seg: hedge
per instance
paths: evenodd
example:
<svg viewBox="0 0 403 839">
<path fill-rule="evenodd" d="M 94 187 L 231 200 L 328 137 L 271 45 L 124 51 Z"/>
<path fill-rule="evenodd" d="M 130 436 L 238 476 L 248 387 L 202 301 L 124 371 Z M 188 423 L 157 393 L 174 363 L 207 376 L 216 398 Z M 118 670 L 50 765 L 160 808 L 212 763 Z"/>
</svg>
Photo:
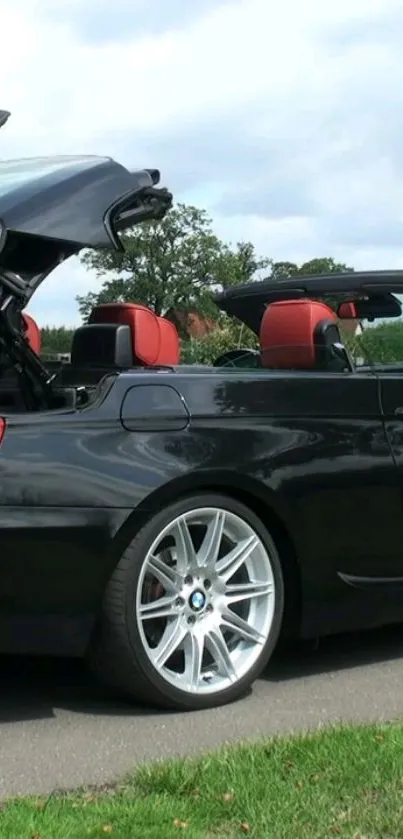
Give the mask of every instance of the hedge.
<svg viewBox="0 0 403 839">
<path fill-rule="evenodd" d="M 212 364 L 223 352 L 239 347 L 258 348 L 258 339 L 250 330 L 238 323 L 223 320 L 218 327 L 201 338 L 186 340 L 181 343 L 181 359 L 184 364 Z M 383 364 L 399 362 L 403 362 L 403 321 L 398 320 L 388 323 L 382 323 L 374 327 L 366 327 L 363 333 L 355 338 L 346 335 L 342 338 L 355 359 L 362 359 L 365 363 L 374 364 L 378 363 Z"/>
<path fill-rule="evenodd" d="M 258 340 L 252 331 L 239 322 L 227 318 L 223 318 L 215 329 L 200 338 L 194 338 L 181 342 L 181 362 L 187 364 L 212 364 L 220 355 L 228 350 L 232 350 L 238 347 L 247 348 L 258 348 Z"/>
<path fill-rule="evenodd" d="M 360 355 L 369 363 L 373 364 L 378 363 L 389 364 L 387 363 L 403 362 L 403 322 L 399 320 L 388 323 L 383 323 L 375 327 L 367 327 L 362 334 L 354 339 L 353 346 L 353 353 Z"/>
</svg>

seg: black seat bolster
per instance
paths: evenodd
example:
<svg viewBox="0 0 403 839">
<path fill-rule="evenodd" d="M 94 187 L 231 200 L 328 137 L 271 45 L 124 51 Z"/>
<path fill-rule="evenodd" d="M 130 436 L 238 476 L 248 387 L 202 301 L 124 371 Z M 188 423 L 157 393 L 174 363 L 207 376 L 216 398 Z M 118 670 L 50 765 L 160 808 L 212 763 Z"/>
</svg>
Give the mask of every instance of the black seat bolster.
<svg viewBox="0 0 403 839">
<path fill-rule="evenodd" d="M 348 370 L 353 370 L 354 366 L 348 352 L 343 345 L 338 325 L 334 321 L 326 320 L 321 320 L 316 327 L 314 333 L 316 364 L 316 369 L 326 370 L 330 372 L 342 372 Z"/>
<path fill-rule="evenodd" d="M 125 368 L 133 367 L 133 352 L 131 331 L 129 325 L 111 324 L 88 324 L 77 329 L 73 336 L 71 355 L 71 367 L 80 367 Z"/>
</svg>

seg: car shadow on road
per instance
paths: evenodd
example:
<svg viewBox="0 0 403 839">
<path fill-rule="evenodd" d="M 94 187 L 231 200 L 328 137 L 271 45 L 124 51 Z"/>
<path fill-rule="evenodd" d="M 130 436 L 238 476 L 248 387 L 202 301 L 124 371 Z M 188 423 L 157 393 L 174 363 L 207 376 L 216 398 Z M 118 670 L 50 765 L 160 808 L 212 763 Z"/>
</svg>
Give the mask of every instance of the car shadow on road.
<svg viewBox="0 0 403 839">
<path fill-rule="evenodd" d="M 101 716 L 148 716 L 160 712 L 117 700 L 93 680 L 82 662 L 62 659 L 46 659 L 0 656 L 0 723 L 9 723 L 33 720 L 50 719 L 55 716 L 54 708 L 64 709 L 74 713 L 91 714 Z M 403 657 L 403 626 L 322 639 L 317 650 L 313 650 L 310 645 L 298 644 L 283 646 L 277 651 L 268 668 L 261 678 L 271 681 L 280 681 L 308 677 L 312 675 L 390 661 Z"/>
<path fill-rule="evenodd" d="M 320 639 L 315 649 L 314 642 L 303 642 L 299 644 L 290 644 L 279 649 L 273 658 L 270 665 L 262 677 L 269 681 L 282 681 L 308 677 L 312 675 L 322 674 L 379 663 L 397 660 L 403 657 L 403 624 L 364 632 L 359 632 L 329 637 Z"/>
</svg>

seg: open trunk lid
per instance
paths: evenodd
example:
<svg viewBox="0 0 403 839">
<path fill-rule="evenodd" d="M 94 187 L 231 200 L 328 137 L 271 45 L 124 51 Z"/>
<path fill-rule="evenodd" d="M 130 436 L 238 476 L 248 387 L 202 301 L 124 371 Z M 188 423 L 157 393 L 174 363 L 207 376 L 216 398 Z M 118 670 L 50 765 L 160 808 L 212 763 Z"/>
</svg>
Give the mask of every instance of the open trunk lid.
<svg viewBox="0 0 403 839">
<path fill-rule="evenodd" d="M 39 284 L 59 263 L 84 248 L 122 248 L 117 232 L 148 218 L 162 217 L 172 204 L 172 197 L 167 190 L 155 188 L 160 176 L 157 170 L 141 170 L 130 172 L 109 157 L 74 157 L 37 158 L 13 161 L 0 161 L 0 273 L 13 273 L 15 282 L 8 287 L 26 304 Z"/>
<path fill-rule="evenodd" d="M 59 263 L 84 248 L 106 248 L 123 249 L 117 233 L 147 219 L 163 217 L 172 204 L 172 195 L 165 189 L 156 187 L 160 180 L 158 169 L 140 169 L 132 172 L 111 158 L 94 156 L 55 156 L 15 160 L 0 160 L 0 279 L 19 300 L 24 307 L 40 283 Z M 0 126 L 4 124 L 9 115 L 7 111 L 0 111 Z"/>
<path fill-rule="evenodd" d="M 27 381 L 40 386 L 44 404 L 52 405 L 51 377 L 24 337 L 23 320 L 21 313 L 40 284 L 56 266 L 84 248 L 99 248 L 123 249 L 118 233 L 142 221 L 162 218 L 172 205 L 172 195 L 166 188 L 159 188 L 160 172 L 156 169 L 140 169 L 132 172 L 110 158 L 94 156 L 57 156 L 15 160 L 0 160 L 0 357 L 5 354 Z M 0 128 L 8 120 L 9 112 L 0 110 Z M 33 396 L 31 402 L 38 403 Z"/>
</svg>

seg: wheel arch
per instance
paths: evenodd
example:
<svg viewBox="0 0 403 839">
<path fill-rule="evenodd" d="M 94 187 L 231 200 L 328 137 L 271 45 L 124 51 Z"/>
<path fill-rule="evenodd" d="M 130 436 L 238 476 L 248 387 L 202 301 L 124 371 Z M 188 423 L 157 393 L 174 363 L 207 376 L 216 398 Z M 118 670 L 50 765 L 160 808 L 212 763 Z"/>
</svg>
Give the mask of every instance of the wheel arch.
<svg viewBox="0 0 403 839">
<path fill-rule="evenodd" d="M 175 500 L 200 492 L 221 493 L 241 502 L 254 513 L 268 530 L 277 547 L 283 571 L 285 590 L 285 608 L 282 635 L 288 637 L 298 635 L 300 630 L 302 601 L 302 585 L 299 561 L 288 518 L 278 494 L 258 481 L 231 471 L 210 471 L 206 470 L 179 477 L 152 492 L 136 509 L 127 520 L 114 541 L 114 555 L 117 561 L 135 534 L 155 513 Z"/>
</svg>

